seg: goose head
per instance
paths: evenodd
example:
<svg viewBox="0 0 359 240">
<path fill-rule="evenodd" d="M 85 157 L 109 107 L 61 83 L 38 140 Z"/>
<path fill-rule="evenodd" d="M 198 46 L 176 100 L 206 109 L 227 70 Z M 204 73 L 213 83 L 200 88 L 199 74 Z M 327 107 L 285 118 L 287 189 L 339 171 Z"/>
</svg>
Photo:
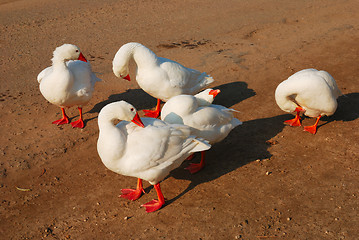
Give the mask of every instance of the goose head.
<svg viewBox="0 0 359 240">
<path fill-rule="evenodd" d="M 196 98 L 200 106 L 208 106 L 212 104 L 214 100 L 214 99 L 220 92 L 220 90 L 218 89 L 213 89 L 209 88 L 195 95 Z"/>
<path fill-rule="evenodd" d="M 86 62 L 87 62 L 86 58 L 83 55 L 78 47 L 72 44 L 64 44 L 61 46 L 56 48 L 54 52 L 53 53 L 53 61 L 63 61 L 63 62 L 71 60 L 80 60 Z"/>
<path fill-rule="evenodd" d="M 129 81 L 131 80 L 129 74 L 129 69 L 127 65 L 123 65 L 122 67 L 117 66 L 119 65 L 113 64 L 113 71 L 116 76 L 117 77 L 123 79 L 125 79 Z"/>
<path fill-rule="evenodd" d="M 114 58 L 112 63 L 113 67 L 113 71 L 116 77 L 130 81 L 129 71 L 128 60 L 129 62 L 128 58 L 129 58 L 127 54 L 125 55 L 126 57 L 123 56 L 123 51 L 121 51 L 122 47 L 116 54 Z"/>
<path fill-rule="evenodd" d="M 101 116 L 107 116 L 111 121 L 118 120 L 116 119 L 132 122 L 141 127 L 145 127 L 138 114 L 136 109 L 130 104 L 124 101 L 121 101 L 117 102 L 111 103 L 105 106 L 101 111 L 99 115 L 99 120 L 100 122 L 102 118 Z"/>
<path fill-rule="evenodd" d="M 286 96 L 280 99 L 277 96 L 276 101 L 278 105 L 283 111 L 291 113 L 296 112 L 305 112 L 305 110 L 298 104 L 297 104 L 295 100 L 296 94 L 291 95 L 287 96 Z"/>
</svg>

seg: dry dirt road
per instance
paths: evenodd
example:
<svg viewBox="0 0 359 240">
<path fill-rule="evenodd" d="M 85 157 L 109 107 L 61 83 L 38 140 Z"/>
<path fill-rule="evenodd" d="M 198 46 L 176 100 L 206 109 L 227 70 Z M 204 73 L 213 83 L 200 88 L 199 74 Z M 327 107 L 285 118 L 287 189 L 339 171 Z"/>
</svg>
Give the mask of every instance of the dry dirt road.
<svg viewBox="0 0 359 240">
<path fill-rule="evenodd" d="M 40 0 L 0 0 L 0 108 L 1 112 L 0 157 L 0 233 L 1 239 L 280 239 L 359 239 L 359 132 L 359 69 L 358 65 L 359 49 L 359 2 L 355 0 L 340 1 L 234 0 L 223 1 L 187 0 L 161 1 L 139 0 L 70 1 Z M 140 89 L 135 81 L 128 82 L 117 79 L 112 72 L 112 58 L 122 44 L 133 41 L 139 42 L 153 50 L 157 55 L 169 58 L 188 66 L 211 74 L 216 80 L 211 86 L 223 90 L 215 102 L 240 111 L 235 116 L 244 122 L 223 141 L 213 146 L 207 154 L 207 166 L 200 173 L 192 175 L 183 169 L 188 163 L 175 170 L 161 185 L 167 201 L 166 207 L 149 215 L 140 205 L 156 197 L 154 189 L 146 182 L 146 194 L 134 203 L 118 197 L 121 188 L 135 187 L 136 179 L 118 175 L 106 169 L 97 155 L 96 144 L 98 135 L 97 116 L 101 108 L 108 103 L 119 100 L 127 100 L 140 110 L 155 107 L 155 100 Z M 96 91 L 89 105 L 84 108 L 85 126 L 84 130 L 74 129 L 69 125 L 58 127 L 50 123 L 61 115 L 59 108 L 46 102 L 40 93 L 36 79 L 38 72 L 50 65 L 53 49 L 65 43 L 76 44 L 90 61 L 94 70 L 103 81 L 96 86 Z M 334 77 L 345 96 L 338 98 L 339 106 L 335 115 L 321 119 L 317 135 L 284 125 L 283 121 L 293 117 L 279 110 L 274 100 L 274 92 L 277 85 L 294 73 L 305 68 L 325 69 Z M 77 108 L 67 111 L 72 120 L 78 117 Z M 311 125 L 315 119 L 303 120 L 304 125 Z M 131 74 L 135 71 L 132 63 Z"/>
</svg>

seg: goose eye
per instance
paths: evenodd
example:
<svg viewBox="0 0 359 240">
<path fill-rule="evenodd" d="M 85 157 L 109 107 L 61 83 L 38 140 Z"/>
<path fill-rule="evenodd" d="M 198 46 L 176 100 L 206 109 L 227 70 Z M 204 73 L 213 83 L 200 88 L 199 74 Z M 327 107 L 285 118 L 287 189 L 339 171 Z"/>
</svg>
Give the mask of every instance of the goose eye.
<svg viewBox="0 0 359 240">
<path fill-rule="evenodd" d="M 76 50 L 76 52 L 79 52 L 79 50 Z"/>
<path fill-rule="evenodd" d="M 129 109 L 133 112 L 134 110 L 134 108 Z"/>
</svg>

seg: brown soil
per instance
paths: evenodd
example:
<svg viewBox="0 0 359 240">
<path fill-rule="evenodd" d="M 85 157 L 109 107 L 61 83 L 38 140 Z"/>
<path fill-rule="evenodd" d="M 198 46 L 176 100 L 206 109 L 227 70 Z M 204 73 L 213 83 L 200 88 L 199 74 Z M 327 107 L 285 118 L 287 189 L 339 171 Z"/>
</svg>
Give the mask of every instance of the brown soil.
<svg viewBox="0 0 359 240">
<path fill-rule="evenodd" d="M 289 1 L 283 0 L 225 1 L 186 0 L 164 1 L 137 0 L 115 1 L 0 0 L 1 83 L 0 88 L 1 132 L 0 201 L 0 239 L 335 239 L 359 239 L 359 148 L 358 144 L 359 108 L 358 62 L 359 52 L 359 4 L 358 0 L 336 1 Z M 161 185 L 167 201 L 166 207 L 148 215 L 140 205 L 156 197 L 154 189 L 146 182 L 146 194 L 134 202 L 118 198 L 121 188 L 135 187 L 137 179 L 118 175 L 106 169 L 97 154 L 96 143 L 98 134 L 97 117 L 99 110 L 107 103 L 125 99 L 140 110 L 154 107 L 156 101 L 140 89 L 135 81 L 128 82 L 117 79 L 112 72 L 112 59 L 120 46 L 131 41 L 143 43 L 158 55 L 172 59 L 192 68 L 205 71 L 214 77 L 215 81 L 211 86 L 223 90 L 215 102 L 241 111 L 235 116 L 244 122 L 223 141 L 213 146 L 207 153 L 207 165 L 200 173 L 192 175 L 183 169 L 188 163 L 175 170 Z M 50 64 L 53 50 L 64 43 L 72 43 L 79 46 L 103 82 L 97 84 L 95 94 L 88 106 L 84 108 L 85 126 L 84 130 L 74 129 L 69 125 L 58 127 L 50 123 L 61 115 L 59 108 L 46 102 L 40 93 L 36 79 L 38 73 Z M 339 98 L 339 107 L 334 115 L 321 119 L 317 135 L 284 125 L 283 121 L 292 117 L 279 109 L 274 100 L 274 92 L 277 85 L 295 72 L 307 68 L 323 69 L 332 74 L 345 96 Z M 67 114 L 75 120 L 78 116 L 77 108 L 71 108 Z M 315 121 L 306 117 L 302 124 L 309 125 Z M 130 73 L 134 77 L 134 65 Z"/>
</svg>

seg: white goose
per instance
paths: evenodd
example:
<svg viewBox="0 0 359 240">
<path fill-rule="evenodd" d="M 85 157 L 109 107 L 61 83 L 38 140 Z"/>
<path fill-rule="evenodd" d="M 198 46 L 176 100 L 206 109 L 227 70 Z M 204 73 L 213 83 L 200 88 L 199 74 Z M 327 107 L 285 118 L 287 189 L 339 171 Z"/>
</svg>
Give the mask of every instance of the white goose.
<svg viewBox="0 0 359 240">
<path fill-rule="evenodd" d="M 130 104 L 124 101 L 107 104 L 100 112 L 98 117 L 99 131 L 99 136 L 97 144 L 98 153 L 104 164 L 107 168 L 119 174 L 138 178 L 137 189 L 122 189 L 122 193 L 121 197 L 133 200 L 138 199 L 144 191 L 142 185 L 142 179 L 150 182 L 155 188 L 158 196 L 158 200 L 153 200 L 143 205 L 147 212 L 153 212 L 160 208 L 165 203 L 164 198 L 160 188 L 160 183 L 171 171 L 179 166 L 189 156 L 195 152 L 207 150 L 211 147 L 207 142 L 190 135 L 190 130 L 188 126 L 171 124 L 166 123 L 158 119 L 152 118 L 139 118 L 136 109 Z M 115 126 L 114 120 L 123 120 Z"/>
<path fill-rule="evenodd" d="M 298 72 L 289 77 L 289 78 L 278 85 L 275 92 L 275 99 L 279 107 L 286 112 L 296 112 L 295 119 L 284 121 L 292 126 L 301 126 L 300 119 L 300 113 L 302 113 L 309 117 L 316 117 L 317 119 L 314 125 L 310 126 L 305 126 L 304 130 L 309 132 L 315 134 L 317 130 L 317 126 L 320 118 L 325 115 L 329 116 L 334 114 L 337 108 L 337 98 L 342 94 L 337 85 L 333 77 L 327 71 L 319 71 L 315 69 L 306 69 Z"/>
<path fill-rule="evenodd" d="M 58 125 L 68 123 L 70 122 L 65 112 L 65 107 L 71 107 L 77 104 L 79 111 L 80 119 L 72 123 L 71 122 L 72 127 L 84 128 L 82 116 L 82 106 L 86 105 L 91 99 L 94 88 L 95 81 L 101 81 L 101 79 L 97 78 L 91 69 L 91 67 L 77 46 L 70 44 L 65 44 L 56 48 L 53 53 L 52 66 L 45 69 L 39 73 L 37 79 L 40 85 L 40 90 L 45 99 L 51 103 L 61 107 L 63 118 L 51 123 Z M 68 61 L 70 60 L 77 60 L 75 61 Z"/>
<path fill-rule="evenodd" d="M 158 118 L 160 111 L 160 102 L 169 100 L 172 97 L 182 94 L 196 94 L 203 88 L 204 88 L 214 81 L 213 78 L 206 74 L 193 69 L 187 68 L 176 62 L 165 58 L 158 57 L 149 49 L 139 43 L 130 42 L 124 45 L 117 52 L 113 60 L 113 72 L 118 77 L 130 80 L 129 73 L 129 61 L 133 58 L 137 66 L 136 80 L 141 88 L 150 95 L 158 99 L 155 111 L 144 110 L 146 116 Z"/>
<path fill-rule="evenodd" d="M 170 123 L 183 124 L 191 127 L 192 134 L 208 141 L 212 144 L 222 141 L 226 137 L 227 137 L 231 130 L 237 126 L 243 123 L 233 116 L 233 109 L 229 109 L 223 106 L 212 104 L 213 100 L 220 91 L 220 90 L 207 89 L 193 96 L 191 95 L 180 95 L 172 98 L 164 104 L 161 114 L 161 120 Z M 192 173 L 198 172 L 204 165 L 204 150 L 201 154 L 201 160 L 199 164 L 191 164 L 187 169 Z"/>
</svg>

